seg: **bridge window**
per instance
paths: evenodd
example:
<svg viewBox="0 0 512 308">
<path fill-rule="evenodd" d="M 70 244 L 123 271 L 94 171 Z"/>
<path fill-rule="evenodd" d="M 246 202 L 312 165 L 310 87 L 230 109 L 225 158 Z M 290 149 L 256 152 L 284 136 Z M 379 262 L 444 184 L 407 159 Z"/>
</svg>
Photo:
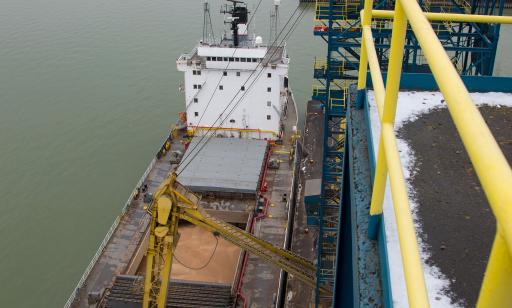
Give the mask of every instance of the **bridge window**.
<svg viewBox="0 0 512 308">
<path fill-rule="evenodd" d="M 223 76 L 227 76 L 227 71 L 223 71 Z"/>
<path fill-rule="evenodd" d="M 271 105 L 271 101 L 267 101 L 267 106 L 270 107 Z"/>
<path fill-rule="evenodd" d="M 236 72 L 236 76 L 240 76 L 240 72 Z"/>
<path fill-rule="evenodd" d="M 267 77 L 270 78 L 271 78 L 272 74 L 271 73 L 267 73 Z"/>
<path fill-rule="evenodd" d="M 223 90 L 223 85 L 219 85 L 219 90 Z"/>
<path fill-rule="evenodd" d="M 224 61 L 228 61 L 228 58 L 226 57 L 223 58 Z"/>
<path fill-rule="evenodd" d="M 245 86 L 241 86 L 241 91 L 245 91 Z"/>
<path fill-rule="evenodd" d="M 267 115 L 267 120 L 271 120 L 271 115 Z"/>
<path fill-rule="evenodd" d="M 271 87 L 267 87 L 267 92 L 271 92 Z"/>
<path fill-rule="evenodd" d="M 245 58 L 240 58 L 241 62 L 246 62 L 247 59 Z"/>
<path fill-rule="evenodd" d="M 234 60 L 233 56 L 232 58 L 231 56 L 229 59 L 230 62 L 233 62 Z"/>
<path fill-rule="evenodd" d="M 240 62 L 240 58 L 236 57 L 235 58 L 235 62 Z"/>
<path fill-rule="evenodd" d="M 194 116 L 197 117 L 199 116 L 199 113 L 198 112 L 194 112 Z"/>
<path fill-rule="evenodd" d="M 195 98 L 193 99 L 194 103 L 198 103 L 198 98 Z"/>
<path fill-rule="evenodd" d="M 207 57 L 206 59 L 207 61 L 211 61 L 211 57 Z"/>
</svg>

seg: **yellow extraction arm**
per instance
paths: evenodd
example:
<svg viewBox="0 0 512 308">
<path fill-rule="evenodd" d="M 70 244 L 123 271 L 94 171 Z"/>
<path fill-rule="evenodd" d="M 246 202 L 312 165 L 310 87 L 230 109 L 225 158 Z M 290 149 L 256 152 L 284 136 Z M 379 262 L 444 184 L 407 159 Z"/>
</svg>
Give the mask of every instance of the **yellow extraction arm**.
<svg viewBox="0 0 512 308">
<path fill-rule="evenodd" d="M 316 284 L 316 268 L 313 263 L 289 251 L 275 246 L 243 230 L 208 215 L 199 206 L 199 197 L 187 189 L 176 180 L 176 174 L 172 173 L 161 185 L 156 192 L 151 206 L 152 220 L 151 220 L 144 289 L 143 308 L 155 307 L 164 308 L 165 306 L 174 250 L 177 243 L 178 220 L 183 219 L 221 236 L 228 241 L 249 252 L 275 265 L 314 288 Z M 321 288 L 322 293 L 330 294 L 332 290 Z"/>
</svg>

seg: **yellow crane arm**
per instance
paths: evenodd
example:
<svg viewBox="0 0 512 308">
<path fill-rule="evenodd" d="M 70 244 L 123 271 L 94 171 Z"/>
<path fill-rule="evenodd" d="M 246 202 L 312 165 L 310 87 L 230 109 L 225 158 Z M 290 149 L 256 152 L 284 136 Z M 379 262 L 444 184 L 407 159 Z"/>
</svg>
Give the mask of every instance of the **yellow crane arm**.
<svg viewBox="0 0 512 308">
<path fill-rule="evenodd" d="M 165 180 L 156 192 L 151 207 L 152 218 L 147 255 L 147 259 L 143 303 L 143 308 L 155 307 L 164 308 L 166 304 L 167 289 L 174 251 L 177 241 L 178 221 L 182 219 L 211 232 L 218 234 L 228 241 L 249 252 L 277 266 L 312 287 L 316 287 L 316 266 L 308 260 L 287 250 L 275 246 L 245 231 L 213 217 L 209 215 L 199 207 L 199 197 L 187 189 L 176 180 L 176 174 L 172 174 L 169 178 Z M 326 294 L 333 293 L 329 288 L 322 287 L 320 291 Z"/>
</svg>

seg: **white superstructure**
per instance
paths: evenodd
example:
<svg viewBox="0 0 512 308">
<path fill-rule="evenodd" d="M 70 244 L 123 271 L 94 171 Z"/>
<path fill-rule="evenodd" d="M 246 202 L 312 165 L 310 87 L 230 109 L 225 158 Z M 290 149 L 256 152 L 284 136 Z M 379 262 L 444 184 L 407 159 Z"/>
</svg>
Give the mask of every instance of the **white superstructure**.
<svg viewBox="0 0 512 308">
<path fill-rule="evenodd" d="M 191 53 L 180 56 L 177 62 L 177 69 L 184 72 L 184 86 L 188 129 L 198 134 L 207 130 L 214 130 L 219 134 L 229 137 L 237 137 L 267 139 L 278 139 L 281 129 L 281 117 L 283 113 L 288 95 L 288 65 L 289 61 L 284 47 L 272 47 L 262 46 L 260 36 L 249 39 L 245 27 L 239 27 L 239 45 L 235 48 L 231 39 L 223 39 L 220 44 L 200 43 Z"/>
</svg>

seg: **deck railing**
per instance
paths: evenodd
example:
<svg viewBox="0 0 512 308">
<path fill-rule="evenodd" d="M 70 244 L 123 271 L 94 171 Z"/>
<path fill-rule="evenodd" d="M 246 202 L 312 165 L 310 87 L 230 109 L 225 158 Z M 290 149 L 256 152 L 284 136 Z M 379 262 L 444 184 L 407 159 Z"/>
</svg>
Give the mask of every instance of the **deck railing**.
<svg viewBox="0 0 512 308">
<path fill-rule="evenodd" d="M 416 0 L 396 0 L 394 11 L 372 10 L 372 0 L 365 0 L 364 8 L 361 13 L 363 27 L 358 84 L 358 97 L 363 97 L 366 85 L 367 68 L 369 64 L 375 98 L 381 123 L 380 138 L 370 212 L 371 216 L 382 214 L 382 206 L 388 174 L 392 196 L 409 303 L 410 307 L 428 307 L 429 303 L 422 265 L 418 248 L 417 238 L 409 205 L 408 195 L 397 146 L 394 124 L 404 51 L 405 35 L 409 24 L 414 32 L 438 86 L 446 101 L 449 111 L 482 185 L 497 222 L 497 231 L 478 300 L 477 307 L 512 307 L 512 171 L 492 134 L 472 100 L 456 69 L 435 33 L 429 21 L 449 21 L 512 24 L 512 17 L 497 16 L 436 13 L 424 13 Z M 372 35 L 372 18 L 393 18 L 393 28 L 386 86 L 383 81 Z"/>
<path fill-rule="evenodd" d="M 97 261 L 110 240 L 113 234 L 119 225 L 121 219 L 127 211 L 137 191 L 138 190 L 134 189 L 125 203 L 119 216 L 117 216 L 98 248 L 82 275 L 76 286 L 73 290 L 71 294 L 64 305 L 64 308 L 69 308 L 78 299 L 80 290 L 84 285 L 85 282 Z M 156 162 L 156 158 L 153 158 L 151 162 L 137 183 L 135 187 L 139 187 L 143 184 Z"/>
</svg>

